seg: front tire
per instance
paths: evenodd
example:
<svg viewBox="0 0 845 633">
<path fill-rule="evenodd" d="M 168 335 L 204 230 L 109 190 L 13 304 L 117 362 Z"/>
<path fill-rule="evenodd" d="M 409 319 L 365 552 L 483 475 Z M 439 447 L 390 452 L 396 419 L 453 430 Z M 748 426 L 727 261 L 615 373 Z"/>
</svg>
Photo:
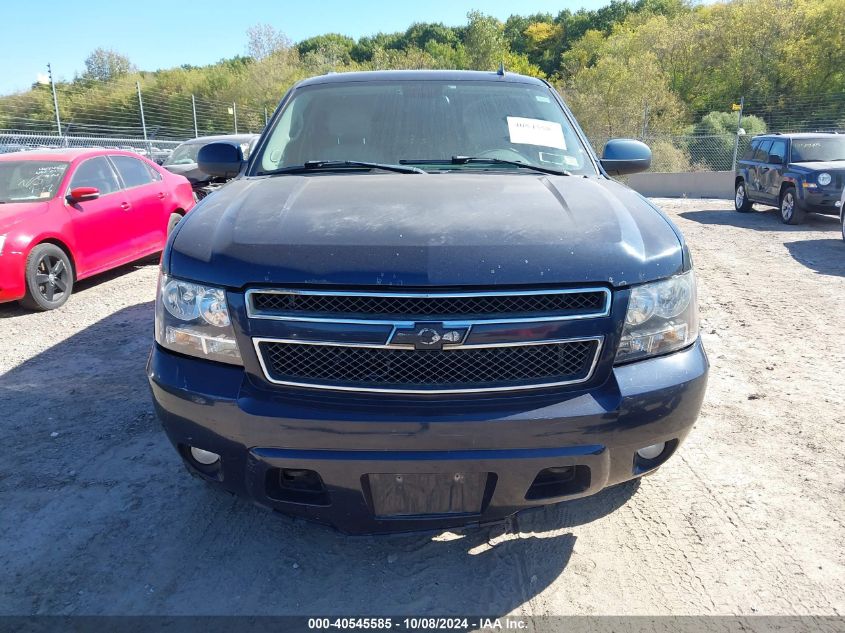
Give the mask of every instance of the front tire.
<svg viewBox="0 0 845 633">
<path fill-rule="evenodd" d="M 73 286 L 73 274 L 70 261 L 66 253 L 55 244 L 45 243 L 34 247 L 28 256 L 25 271 L 26 295 L 20 302 L 22 306 L 32 310 L 43 311 L 55 309 L 64 304 L 71 295 Z"/>
<path fill-rule="evenodd" d="M 181 221 L 183 216 L 178 213 L 171 213 L 168 221 L 167 230 L 167 236 L 169 236 L 176 227 L 177 224 Z"/>
<path fill-rule="evenodd" d="M 841 228 L 842 238 L 844 242 L 845 240 L 845 212 L 842 212 L 840 218 L 841 224 Z"/>
<path fill-rule="evenodd" d="M 735 191 L 735 211 L 743 213 L 750 212 L 753 208 L 753 203 L 748 198 L 745 182 L 741 180 L 736 184 Z"/>
<path fill-rule="evenodd" d="M 781 194 L 779 207 L 781 220 L 784 224 L 793 225 L 801 224 L 805 221 L 806 212 L 798 207 L 798 206 L 795 186 L 787 186 Z"/>
</svg>

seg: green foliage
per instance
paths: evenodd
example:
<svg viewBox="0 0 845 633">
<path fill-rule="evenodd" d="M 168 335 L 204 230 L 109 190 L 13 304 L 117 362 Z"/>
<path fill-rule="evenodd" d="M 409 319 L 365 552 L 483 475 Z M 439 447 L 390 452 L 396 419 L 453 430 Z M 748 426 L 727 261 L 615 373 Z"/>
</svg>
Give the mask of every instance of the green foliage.
<svg viewBox="0 0 845 633">
<path fill-rule="evenodd" d="M 126 56 L 120 54 L 112 50 L 97 48 L 85 59 L 86 70 L 82 78 L 100 81 L 109 81 L 135 71 L 134 67 Z"/>
<path fill-rule="evenodd" d="M 737 132 L 738 112 L 713 111 L 705 115 L 696 123 L 685 131 L 691 135 L 687 143 L 687 150 L 691 155 L 700 156 L 708 168 L 716 170 L 725 170 L 731 167 Z M 740 125 L 747 137 L 767 132 L 767 127 L 765 121 L 754 115 L 744 115 L 741 120 Z"/>
<path fill-rule="evenodd" d="M 653 56 L 647 54 L 638 57 L 626 59 L 618 57 L 602 56 L 595 65 L 587 67 L 577 73 L 563 91 L 573 111 L 588 135 L 599 138 L 622 137 L 638 137 L 643 134 L 670 133 L 681 125 L 684 119 L 684 105 L 669 87 L 669 78 L 662 72 Z"/>
<path fill-rule="evenodd" d="M 304 57 L 311 53 L 317 53 L 325 58 L 333 61 L 334 65 L 342 65 L 350 63 L 351 59 L 350 54 L 356 43 L 354 39 L 344 35 L 332 33 L 322 35 L 309 38 L 300 42 L 297 46 L 300 56 Z"/>
<path fill-rule="evenodd" d="M 470 11 L 467 16 L 469 22 L 464 37 L 464 45 L 467 51 L 469 68 L 479 70 L 495 70 L 504 59 L 509 50 L 504 35 L 504 25 L 494 18 L 477 11 Z"/>
<path fill-rule="evenodd" d="M 737 130 L 738 113 L 713 111 L 703 116 L 700 121 L 690 128 L 688 133 L 695 135 L 735 135 Z M 766 122 L 754 115 L 744 115 L 739 123 L 739 127 L 745 130 L 745 134 L 751 135 L 764 134 L 767 130 Z"/>
<path fill-rule="evenodd" d="M 845 124 L 845 50 L 840 29 L 830 26 L 845 24 L 845 0 L 729 0 L 705 5 L 691 0 L 613 0 L 599 9 L 510 16 L 504 23 L 479 11 L 470 12 L 464 25 L 451 26 L 436 22 L 413 23 L 404 32 L 372 34 L 355 40 L 338 32 L 319 35 L 294 44 L 274 26 L 260 23 L 247 30 L 246 54 L 201 67 L 186 65 L 154 72 L 137 72 L 128 59 L 113 51 L 96 49 L 86 61 L 86 72 L 72 81 L 58 84 L 61 118 L 73 127 L 96 123 L 104 128 L 127 129 L 137 121 L 136 81 L 141 84 L 153 130 L 192 130 L 191 95 L 197 97 L 200 129 L 228 129 L 232 123 L 227 104 L 238 102 L 239 126 L 257 129 L 263 124 L 263 108 L 273 109 L 289 86 L 307 76 L 329 72 L 395 68 L 443 68 L 495 70 L 502 61 L 508 71 L 549 78 L 563 92 L 588 135 L 597 139 L 615 135 L 655 137 L 687 133 L 728 138 L 735 134 L 735 115 L 725 111 L 743 95 L 751 113 L 742 123 L 749 134 L 766 129 L 829 128 Z M 30 91 L 0 98 L 0 128 L 25 129 L 55 125 L 49 86 L 34 85 Z M 680 154 L 662 150 L 667 165 L 683 165 L 687 148 Z M 724 143 L 715 153 L 724 154 Z"/>
<path fill-rule="evenodd" d="M 459 42 L 459 34 L 457 29 L 445 26 L 441 23 L 413 23 L 406 31 L 402 39 L 402 46 L 406 48 L 412 47 L 419 49 L 424 49 L 429 43 L 445 46 L 453 46 Z"/>
<path fill-rule="evenodd" d="M 691 163 L 690 154 L 686 149 L 677 145 L 670 140 L 664 139 L 659 139 L 650 143 L 650 147 L 652 151 L 652 162 L 650 170 L 655 172 L 668 173 L 679 173 L 691 171 L 693 166 Z"/>
</svg>

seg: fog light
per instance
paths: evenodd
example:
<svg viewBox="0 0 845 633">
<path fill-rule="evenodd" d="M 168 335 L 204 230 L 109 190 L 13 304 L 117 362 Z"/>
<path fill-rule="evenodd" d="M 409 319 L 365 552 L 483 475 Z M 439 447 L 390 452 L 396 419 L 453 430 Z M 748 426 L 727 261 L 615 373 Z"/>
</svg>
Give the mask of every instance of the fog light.
<svg viewBox="0 0 845 633">
<path fill-rule="evenodd" d="M 194 447 L 190 447 L 190 453 L 194 460 L 203 465 L 209 466 L 217 462 L 220 458 L 219 454 Z"/>
<path fill-rule="evenodd" d="M 642 448 L 637 451 L 637 455 L 643 459 L 647 460 L 651 460 L 655 459 L 661 455 L 665 449 L 666 445 L 665 441 L 657 444 L 652 445 Z"/>
</svg>

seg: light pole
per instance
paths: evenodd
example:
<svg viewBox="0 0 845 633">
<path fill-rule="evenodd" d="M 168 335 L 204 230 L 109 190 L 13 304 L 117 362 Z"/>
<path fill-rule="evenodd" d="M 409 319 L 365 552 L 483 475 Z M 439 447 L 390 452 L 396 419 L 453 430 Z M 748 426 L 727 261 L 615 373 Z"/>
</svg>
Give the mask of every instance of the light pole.
<svg viewBox="0 0 845 633">
<path fill-rule="evenodd" d="M 194 126 L 195 138 L 198 138 L 198 128 L 196 110 L 195 96 L 192 94 L 191 96 L 192 104 L 193 122 Z"/>
<path fill-rule="evenodd" d="M 62 131 L 56 91 L 55 84 L 53 80 L 51 65 L 50 63 L 47 64 L 48 76 L 48 80 L 51 87 L 52 95 L 54 106 L 56 124 L 59 137 L 62 137 Z"/>
<path fill-rule="evenodd" d="M 149 143 L 146 126 L 143 105 L 142 95 L 140 87 L 140 82 L 136 81 L 136 87 L 139 104 L 140 115 L 140 119 L 142 126 L 143 135 L 147 152 L 147 158 L 152 159 L 151 143 Z"/>
<path fill-rule="evenodd" d="M 237 111 L 236 102 L 233 102 L 231 107 L 228 108 L 228 113 L 233 115 L 234 133 L 237 134 L 238 132 L 237 115 Z"/>
</svg>

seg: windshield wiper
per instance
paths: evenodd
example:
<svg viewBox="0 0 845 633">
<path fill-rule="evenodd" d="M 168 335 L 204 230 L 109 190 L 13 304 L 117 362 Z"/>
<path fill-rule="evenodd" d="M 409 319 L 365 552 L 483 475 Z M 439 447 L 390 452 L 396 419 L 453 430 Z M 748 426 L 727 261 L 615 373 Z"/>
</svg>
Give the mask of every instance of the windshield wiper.
<svg viewBox="0 0 845 633">
<path fill-rule="evenodd" d="M 546 174 L 570 176 L 573 175 L 568 171 L 543 167 L 519 161 L 514 161 L 496 158 L 475 157 L 467 156 L 454 156 L 448 160 L 437 159 L 431 160 L 412 159 L 400 160 L 400 164 L 404 165 L 427 164 L 450 164 L 454 165 L 473 164 L 495 164 L 508 165 L 528 169 Z"/>
<path fill-rule="evenodd" d="M 417 167 L 361 161 L 339 160 L 311 160 L 305 162 L 301 165 L 297 165 L 285 167 L 269 171 L 261 172 L 257 175 L 269 175 L 299 173 L 324 169 L 332 169 L 342 167 L 358 167 L 372 169 L 377 169 L 406 174 L 415 173 L 425 174 L 429 173 Z"/>
</svg>

